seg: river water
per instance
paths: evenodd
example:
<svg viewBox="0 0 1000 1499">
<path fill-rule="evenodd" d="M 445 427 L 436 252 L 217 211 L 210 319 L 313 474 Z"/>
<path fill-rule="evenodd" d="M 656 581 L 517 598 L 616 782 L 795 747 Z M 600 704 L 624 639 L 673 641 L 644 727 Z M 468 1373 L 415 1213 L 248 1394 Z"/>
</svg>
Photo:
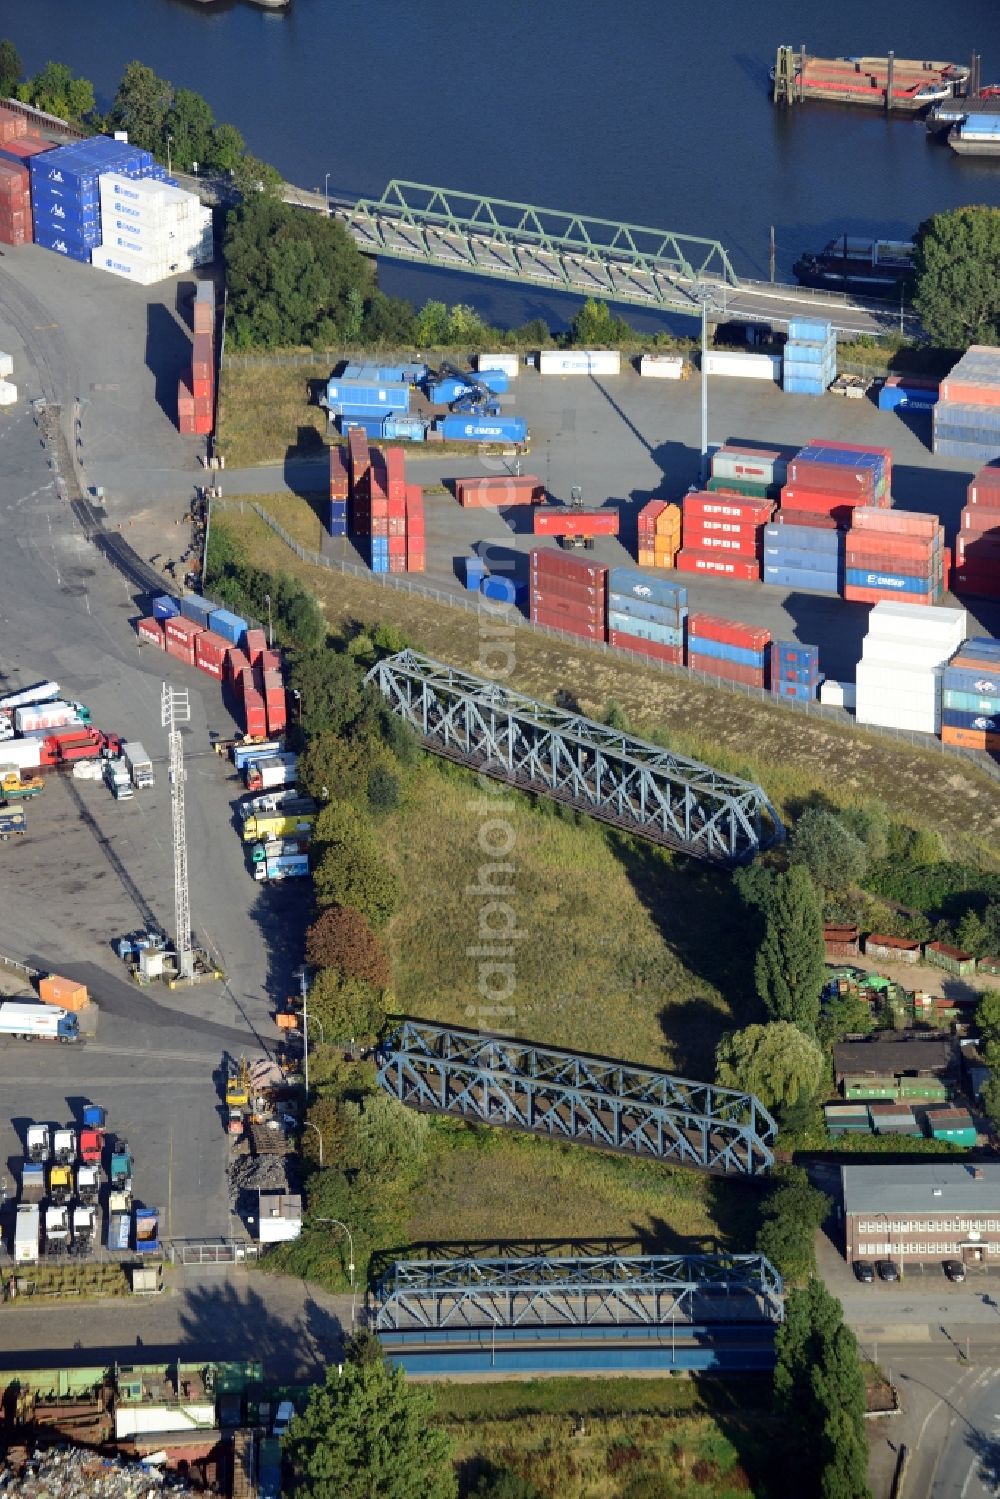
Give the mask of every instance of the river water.
<svg viewBox="0 0 1000 1499">
<path fill-rule="evenodd" d="M 983 82 L 1000 82 L 1000 20 L 994 0 L 952 0 L 948 5 L 899 0 L 841 0 L 812 22 L 792 0 L 713 0 L 684 6 L 664 0 L 506 0 L 491 7 L 466 7 L 430 0 L 293 0 L 289 14 L 268 14 L 241 0 L 202 6 L 190 0 L 7 0 L 0 30 L 17 44 L 29 72 L 53 57 L 93 80 L 101 103 L 107 104 L 126 63 L 136 56 L 175 83 L 205 94 L 218 117 L 238 125 L 252 149 L 301 186 L 358 193 L 376 195 L 395 177 L 721 239 L 741 274 L 767 276 L 769 225 L 775 225 L 779 274 L 806 248 L 817 248 L 841 232 L 908 238 L 926 215 L 965 203 L 1000 201 L 1000 162 L 960 160 L 945 145 L 927 139 L 922 123 L 818 102 L 781 112 L 769 102 L 767 75 L 778 43 L 802 44 L 819 54 L 883 54 L 967 61 L 974 48 L 981 53 Z M 502 284 L 385 265 L 380 278 L 389 292 L 470 301 L 501 323 L 542 314 L 557 322 L 573 304 Z"/>
</svg>

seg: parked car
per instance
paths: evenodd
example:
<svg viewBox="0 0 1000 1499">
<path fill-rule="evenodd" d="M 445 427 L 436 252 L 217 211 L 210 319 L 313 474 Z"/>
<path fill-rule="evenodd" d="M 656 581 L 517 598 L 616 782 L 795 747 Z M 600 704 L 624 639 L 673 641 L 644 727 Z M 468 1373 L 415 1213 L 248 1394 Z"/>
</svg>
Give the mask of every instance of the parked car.
<svg viewBox="0 0 1000 1499">
<path fill-rule="evenodd" d="M 278 1407 L 273 1426 L 273 1437 L 282 1438 L 287 1434 L 290 1424 L 296 1413 L 292 1401 L 281 1401 Z"/>
<path fill-rule="evenodd" d="M 857 1280 L 862 1283 L 867 1284 L 873 1283 L 875 1279 L 875 1273 L 874 1268 L 871 1262 L 863 1260 L 858 1260 L 853 1263 L 853 1269 Z"/>
<path fill-rule="evenodd" d="M 954 1259 L 945 1259 L 942 1264 L 943 1272 L 950 1282 L 961 1283 L 966 1280 L 966 1272 L 964 1264 L 960 1260 Z"/>
<path fill-rule="evenodd" d="M 895 1282 L 899 1280 L 899 1270 L 897 1265 L 892 1260 L 882 1260 L 877 1262 L 876 1267 L 879 1278 L 885 1282 Z"/>
</svg>

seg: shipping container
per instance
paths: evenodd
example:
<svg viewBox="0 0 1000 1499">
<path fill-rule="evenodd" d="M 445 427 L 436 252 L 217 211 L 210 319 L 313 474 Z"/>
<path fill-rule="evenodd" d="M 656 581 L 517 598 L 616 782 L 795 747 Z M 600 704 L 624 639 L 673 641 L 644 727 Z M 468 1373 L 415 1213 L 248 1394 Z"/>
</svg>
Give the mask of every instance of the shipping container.
<svg viewBox="0 0 1000 1499">
<path fill-rule="evenodd" d="M 537 365 L 541 375 L 619 375 L 621 367 L 621 355 L 619 351 L 596 350 L 570 350 L 566 351 L 542 350 L 538 356 Z"/>
<path fill-rule="evenodd" d="M 211 631 L 202 631 L 194 639 L 194 664 L 199 669 L 221 681 L 223 677 L 226 659 L 231 649 L 230 642 L 224 637 Z"/>
<path fill-rule="evenodd" d="M 539 504 L 545 500 L 545 487 L 536 475 L 520 475 L 502 474 L 454 479 L 454 492 L 459 504 L 465 507 L 495 507 L 508 505 Z"/>
<path fill-rule="evenodd" d="M 465 441 L 479 443 L 498 443 L 524 445 L 529 439 L 527 424 L 522 418 L 509 416 L 489 417 L 472 415 L 451 415 L 438 419 L 436 426 L 446 441 Z"/>
<path fill-rule="evenodd" d="M 627 632 L 608 629 L 608 642 L 615 647 L 633 652 L 676 666 L 685 666 L 685 654 L 683 646 L 665 646 Z"/>
<path fill-rule="evenodd" d="M 609 569 L 606 565 L 594 562 L 582 557 L 574 557 L 556 549 L 536 548 L 529 553 L 530 568 L 541 576 L 559 578 L 580 584 L 589 584 L 605 588 Z"/>
<path fill-rule="evenodd" d="M 136 631 L 141 639 L 157 646 L 162 649 L 164 645 L 164 625 L 162 619 L 151 617 L 136 621 Z"/>
<path fill-rule="evenodd" d="M 532 605 L 531 617 L 533 623 L 591 640 L 605 640 L 606 627 L 603 621 L 595 622 L 581 619 L 571 614 L 562 614 Z"/>
<path fill-rule="evenodd" d="M 571 537 L 616 536 L 619 532 L 619 512 L 617 508 L 609 507 L 590 509 L 579 507 L 548 505 L 538 505 L 532 511 L 532 528 L 535 535 L 567 536 Z"/>
<path fill-rule="evenodd" d="M 226 609 L 214 609 L 209 617 L 209 629 L 222 637 L 231 644 L 239 646 L 248 628 L 246 620 Z"/>
<path fill-rule="evenodd" d="M 678 572 L 723 577 L 744 581 L 761 581 L 761 562 L 757 560 L 684 548 L 676 555 L 675 566 Z"/>
<path fill-rule="evenodd" d="M 782 365 L 781 357 L 758 353 L 716 350 L 707 352 L 701 359 L 701 368 L 704 375 L 754 379 L 775 383 L 781 379 Z"/>
</svg>

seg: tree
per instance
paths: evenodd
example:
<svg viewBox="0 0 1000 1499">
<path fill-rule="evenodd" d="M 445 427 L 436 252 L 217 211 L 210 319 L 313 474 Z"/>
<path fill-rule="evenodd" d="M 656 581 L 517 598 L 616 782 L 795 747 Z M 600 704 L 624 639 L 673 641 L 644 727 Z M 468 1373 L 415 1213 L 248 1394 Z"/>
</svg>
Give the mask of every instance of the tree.
<svg viewBox="0 0 1000 1499">
<path fill-rule="evenodd" d="M 275 197 L 283 182 L 282 174 L 270 164 L 244 151 L 231 169 L 231 176 L 235 187 L 243 199 L 257 195 Z"/>
<path fill-rule="evenodd" d="M 824 808 L 812 807 L 803 812 L 796 825 L 791 845 L 790 863 L 805 866 L 817 888 L 828 891 L 842 891 L 858 884 L 863 877 L 867 863 L 866 849 L 860 838 L 836 816 Z"/>
<path fill-rule="evenodd" d="M 399 780 L 385 765 L 375 765 L 370 772 L 367 783 L 367 796 L 370 809 L 375 816 L 383 816 L 395 810 L 399 803 Z"/>
<path fill-rule="evenodd" d="M 315 825 L 315 845 L 314 894 L 320 907 L 335 904 L 361 911 L 378 931 L 394 914 L 398 900 L 398 883 L 394 874 L 387 866 L 376 844 L 370 823 L 356 808 L 344 803 L 331 803 L 320 812 Z"/>
<path fill-rule="evenodd" d="M 13 42 L 5 38 L 0 40 L 0 97 L 7 98 L 12 97 L 17 86 L 21 80 L 23 69 L 22 60 Z"/>
<path fill-rule="evenodd" d="M 359 1103 L 348 1102 L 342 1107 L 351 1129 L 350 1160 L 356 1170 L 373 1182 L 384 1183 L 405 1181 L 413 1178 L 425 1159 L 429 1124 L 426 1116 L 412 1112 L 385 1093 L 379 1093 Z"/>
<path fill-rule="evenodd" d="M 417 314 L 414 325 L 414 339 L 419 347 L 426 348 L 445 344 L 448 339 L 449 327 L 448 310 L 445 304 L 437 301 L 428 300 Z"/>
<path fill-rule="evenodd" d="M 969 908 L 963 914 L 959 923 L 957 933 L 957 946 L 976 957 L 984 957 L 990 955 L 990 942 L 991 934 L 984 921 L 974 909 Z"/>
<path fill-rule="evenodd" d="M 756 1095 L 766 1107 L 794 1104 L 801 1098 L 812 1098 L 820 1086 L 825 1064 L 821 1049 L 795 1025 L 784 1020 L 762 1025 L 752 1025 L 723 1037 L 716 1048 L 716 1077 L 720 1085 L 736 1088 Z"/>
<path fill-rule="evenodd" d="M 481 1477 L 475 1488 L 471 1492 L 470 1499 L 543 1499 L 541 1492 L 530 1482 L 510 1469 L 499 1469 L 491 1465 L 489 1471 Z"/>
<path fill-rule="evenodd" d="M 787 1466 L 797 1492 L 821 1495 L 825 1499 L 870 1499 L 866 1476 L 868 1444 L 864 1429 L 864 1382 L 854 1335 L 844 1326 L 840 1304 L 817 1279 L 811 1278 L 804 1287 L 793 1289 L 786 1298 L 784 1323 L 779 1327 L 775 1340 L 776 1360 L 773 1381 L 775 1408 L 788 1419 Z"/>
<path fill-rule="evenodd" d="M 386 1012 L 382 990 L 360 979 L 344 977 L 333 968 L 321 970 L 314 979 L 309 990 L 309 1014 L 318 1020 L 327 1041 L 345 1043 L 362 1036 L 377 1035 L 383 1028 Z"/>
<path fill-rule="evenodd" d="M 423 1387 L 409 1385 L 402 1370 L 389 1370 L 382 1360 L 329 1365 L 324 1384 L 312 1388 L 305 1411 L 294 1420 L 283 1445 L 296 1477 L 295 1492 L 305 1499 L 371 1499 L 374 1494 L 389 1499 L 454 1499 L 458 1492 L 449 1437 L 434 1423 L 433 1395 Z"/>
<path fill-rule="evenodd" d="M 93 113 L 95 106 L 94 88 L 89 80 L 75 77 L 65 64 L 49 62 L 39 73 L 16 89 L 17 97 L 43 111 L 72 122 L 80 122 Z"/>
<path fill-rule="evenodd" d="M 127 131 L 130 143 L 160 156 L 165 156 L 166 120 L 174 98 L 173 86 L 166 80 L 159 78 L 152 69 L 137 61 L 132 61 L 126 67 L 112 105 L 111 120 L 116 129 Z"/>
<path fill-rule="evenodd" d="M 175 93 L 164 120 L 164 148 L 167 144 L 166 137 L 170 137 L 170 164 L 189 171 L 196 162 L 201 168 L 209 164 L 214 141 L 215 123 L 213 111 L 206 100 L 192 90 L 180 88 Z"/>
<path fill-rule="evenodd" d="M 633 330 L 623 319 L 613 316 L 606 302 L 588 298 L 573 318 L 571 326 L 571 343 L 586 348 L 618 345 L 627 340 L 633 335 Z"/>
<path fill-rule="evenodd" d="M 870 1005 L 855 994 L 833 996 L 823 1001 L 817 1028 L 817 1036 L 821 1045 L 829 1047 L 851 1034 L 869 1034 L 876 1028 Z"/>
<path fill-rule="evenodd" d="M 776 1184 L 763 1205 L 762 1222 L 756 1241 L 757 1250 L 769 1258 L 782 1275 L 792 1281 L 802 1281 L 815 1271 L 815 1237 L 831 1206 L 830 1198 L 810 1185 L 804 1169 L 797 1167 L 786 1168 L 775 1178 Z"/>
<path fill-rule="evenodd" d="M 306 932 L 306 958 L 311 965 L 318 968 L 332 968 L 342 977 L 359 979 L 382 990 L 388 987 L 391 975 L 388 954 L 366 917 L 356 910 L 333 904 L 321 913 Z"/>
<path fill-rule="evenodd" d="M 244 137 L 236 127 L 227 123 L 221 123 L 213 128 L 212 137 L 205 158 L 206 165 L 212 170 L 222 173 L 230 173 L 235 170 L 245 151 Z"/>
<path fill-rule="evenodd" d="M 839 814 L 841 820 L 865 845 L 870 863 L 881 861 L 888 856 L 891 822 L 891 816 L 884 803 L 877 801 L 866 803 L 863 807 L 845 809 Z"/>
<path fill-rule="evenodd" d="M 308 736 L 342 735 L 357 718 L 361 708 L 362 682 L 357 666 L 346 654 L 323 648 L 298 651 L 291 664 L 290 687 L 300 695 L 302 724 Z"/>
<path fill-rule="evenodd" d="M 971 344 L 996 344 L 1000 335 L 1000 208 L 972 205 L 932 216 L 921 224 L 916 237 L 914 305 L 931 340 L 948 348 L 964 349 Z"/>
<path fill-rule="evenodd" d="M 779 875 L 775 881 L 774 898 L 767 911 L 764 935 L 756 957 L 755 980 L 758 994 L 771 1019 L 791 1021 L 808 1035 L 814 1035 L 825 974 L 822 917 L 817 893 L 805 867 L 797 866 Z"/>
<path fill-rule="evenodd" d="M 984 1050 L 995 1046 L 1000 1047 L 1000 991 L 990 990 L 982 994 L 976 1012 L 976 1024 L 980 1034 L 981 1046 Z"/>
</svg>

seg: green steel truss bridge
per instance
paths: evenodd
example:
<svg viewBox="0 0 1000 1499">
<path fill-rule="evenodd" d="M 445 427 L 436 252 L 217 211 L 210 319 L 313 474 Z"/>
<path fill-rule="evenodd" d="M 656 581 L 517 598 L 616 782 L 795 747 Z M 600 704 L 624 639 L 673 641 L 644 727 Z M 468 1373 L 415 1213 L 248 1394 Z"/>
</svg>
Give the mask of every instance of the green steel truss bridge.
<svg viewBox="0 0 1000 1499">
<path fill-rule="evenodd" d="M 773 1144 L 778 1131 L 774 1119 L 754 1095 L 614 1060 L 545 1047 L 525 1041 L 405 1017 L 397 1023 L 376 1051 L 377 1083 L 399 1102 L 414 1109 L 687 1166 L 730 1177 L 764 1175 L 773 1165 Z"/>
<path fill-rule="evenodd" d="M 457 1334 L 481 1329 L 533 1331 L 537 1337 L 551 1337 L 562 1330 L 581 1328 L 612 1330 L 622 1334 L 641 1328 L 669 1328 L 676 1319 L 692 1321 L 709 1310 L 713 1321 L 736 1319 L 781 1323 L 784 1315 L 783 1280 L 763 1255 L 608 1255 L 588 1257 L 469 1258 L 395 1261 L 379 1279 L 372 1295 L 375 1332 L 391 1344 L 432 1331 Z"/>
<path fill-rule="evenodd" d="M 310 193 L 308 207 L 328 204 L 362 250 L 369 254 L 649 308 L 700 317 L 703 299 L 714 319 L 731 316 L 780 324 L 796 316 L 827 316 L 843 332 L 889 332 L 899 324 L 898 310 L 867 301 L 788 285 L 740 281 L 723 244 L 715 240 L 395 179 L 378 199 L 323 198 Z M 295 191 L 294 200 L 304 202 L 307 195 Z"/>
<path fill-rule="evenodd" d="M 406 650 L 377 663 L 365 680 L 378 689 L 390 709 L 414 729 L 426 749 L 528 792 L 559 800 L 594 818 L 698 858 L 729 865 L 745 862 L 784 837 L 782 821 L 761 787 L 596 722 Z"/>
</svg>

